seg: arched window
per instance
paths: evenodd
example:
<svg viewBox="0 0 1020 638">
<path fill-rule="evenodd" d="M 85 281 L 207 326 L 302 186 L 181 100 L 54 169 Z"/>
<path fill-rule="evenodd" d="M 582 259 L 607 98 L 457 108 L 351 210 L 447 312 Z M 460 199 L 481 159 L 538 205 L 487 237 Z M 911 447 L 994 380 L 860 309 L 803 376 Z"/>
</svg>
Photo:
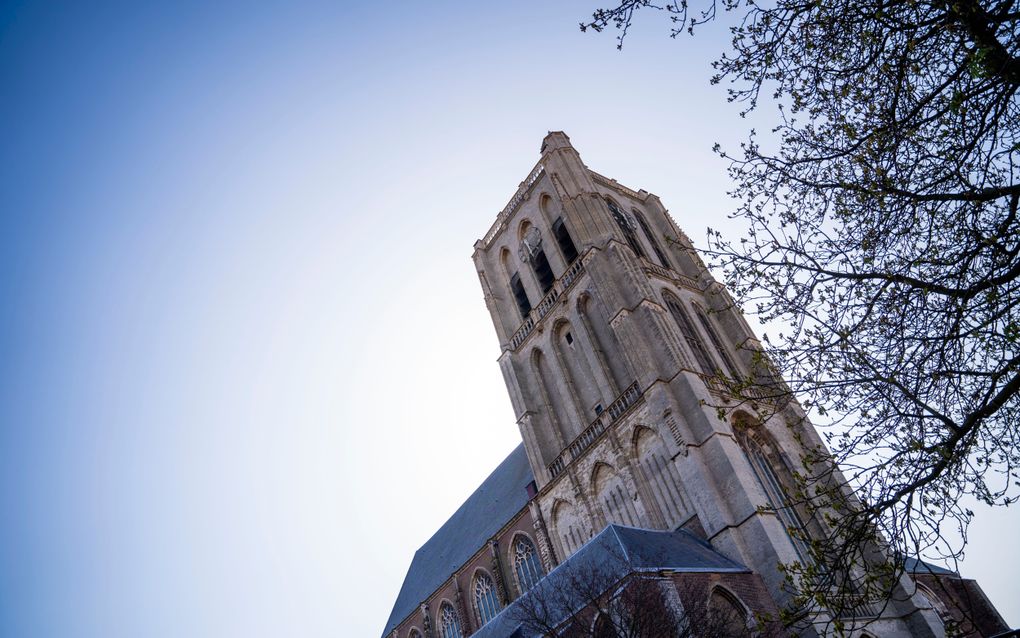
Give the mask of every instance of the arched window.
<svg viewBox="0 0 1020 638">
<path fill-rule="evenodd" d="M 531 305 L 526 292 L 520 279 L 519 273 L 515 273 L 511 276 L 510 285 L 522 320 L 526 319 L 531 310 Z"/>
<path fill-rule="evenodd" d="M 409 632 L 408 634 L 408 638 L 422 638 L 422 634 L 421 633 L 418 629 L 414 628 L 412 628 Z"/>
<path fill-rule="evenodd" d="M 739 378 L 738 372 L 735 363 L 724 346 L 714 326 L 702 308 L 696 305 L 694 307 L 695 313 L 709 337 L 719 356 L 723 362 L 731 378 L 735 379 Z"/>
<path fill-rule="evenodd" d="M 918 583 L 917 590 L 924 602 L 934 610 L 944 626 L 947 620 L 951 620 L 952 617 L 947 608 L 940 598 L 929 588 L 922 584 Z"/>
<path fill-rule="evenodd" d="M 552 230 L 561 251 L 567 264 L 571 264 L 578 256 L 578 252 L 564 223 L 562 218 L 557 218 L 552 225 Z"/>
<path fill-rule="evenodd" d="M 526 221 L 521 226 L 521 242 L 518 253 L 521 260 L 529 262 L 540 284 L 543 294 L 549 291 L 553 284 L 555 279 L 548 261 L 544 253 L 542 235 L 541 231 Z"/>
<path fill-rule="evenodd" d="M 440 638 L 462 638 L 462 634 L 459 619 L 452 605 L 448 602 L 443 602 L 440 608 L 438 616 L 438 623 Z"/>
<path fill-rule="evenodd" d="M 670 264 L 654 235 L 642 214 L 635 210 L 633 214 L 645 237 L 652 247 L 661 265 L 669 269 Z"/>
<path fill-rule="evenodd" d="M 715 374 L 716 368 L 711 359 L 687 312 L 679 300 L 667 293 L 663 295 L 666 304 L 679 328 L 701 371 L 706 374 Z"/>
<path fill-rule="evenodd" d="M 514 540 L 512 547 L 512 560 L 519 588 L 522 595 L 543 577 L 544 573 L 535 547 L 531 540 L 523 534 L 519 534 Z"/>
<path fill-rule="evenodd" d="M 788 489 L 779 475 L 774 463 L 755 436 L 748 431 L 748 425 L 738 426 L 737 431 L 739 440 L 750 462 L 756 478 L 766 494 L 770 506 L 774 509 L 786 528 L 796 550 L 802 561 L 810 560 L 806 543 L 807 533 L 805 525 L 788 494 Z M 782 464 L 781 458 L 775 461 Z"/>
<path fill-rule="evenodd" d="M 593 634 L 592 633 L 593 638 L 619 638 L 615 628 L 609 618 L 603 613 L 595 622 Z"/>
<path fill-rule="evenodd" d="M 474 578 L 473 593 L 476 612 L 479 620 L 479 627 L 484 625 L 497 615 L 501 608 L 494 583 L 488 575 L 482 572 L 478 572 Z"/>
<path fill-rule="evenodd" d="M 621 230 L 628 244 L 638 257 L 645 257 L 645 254 L 635 233 L 632 222 L 626 216 L 613 201 L 607 199 L 606 202 L 615 221 Z"/>
<path fill-rule="evenodd" d="M 743 636 L 747 634 L 747 611 L 729 592 L 717 586 L 711 593 L 708 606 L 711 626 L 717 631 L 719 636 Z"/>
<path fill-rule="evenodd" d="M 549 263 L 542 249 L 538 248 L 531 256 L 530 261 L 532 268 L 541 287 L 543 293 L 547 293 L 551 288 L 555 280 Z"/>
</svg>

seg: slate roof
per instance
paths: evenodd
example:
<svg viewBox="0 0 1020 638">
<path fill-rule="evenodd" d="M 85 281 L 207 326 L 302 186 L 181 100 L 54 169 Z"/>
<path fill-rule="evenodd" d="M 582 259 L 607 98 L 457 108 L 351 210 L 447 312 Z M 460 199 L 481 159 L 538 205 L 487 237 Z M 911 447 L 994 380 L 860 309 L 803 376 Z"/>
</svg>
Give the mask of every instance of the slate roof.
<svg viewBox="0 0 1020 638">
<path fill-rule="evenodd" d="M 958 573 L 913 557 L 907 557 L 904 562 L 905 568 L 908 573 L 930 574 L 937 575 L 959 576 Z"/>
<path fill-rule="evenodd" d="M 555 612 L 564 618 L 589 602 L 581 599 L 572 600 L 562 593 L 572 591 L 571 579 L 580 573 L 582 582 L 604 583 L 611 587 L 630 574 L 668 570 L 678 572 L 744 573 L 751 572 L 748 568 L 716 552 L 710 545 L 684 530 L 670 532 L 609 525 L 533 587 L 524 596 L 540 596 L 547 604 L 563 608 Z M 530 638 L 521 626 L 515 612 L 520 599 L 510 605 L 474 634 L 471 638 Z"/>
<path fill-rule="evenodd" d="M 515 515 L 528 503 L 527 485 L 534 479 L 523 445 L 519 444 L 433 536 L 415 553 L 383 633 L 384 638 L 436 590 L 442 585 L 480 549 Z"/>
</svg>

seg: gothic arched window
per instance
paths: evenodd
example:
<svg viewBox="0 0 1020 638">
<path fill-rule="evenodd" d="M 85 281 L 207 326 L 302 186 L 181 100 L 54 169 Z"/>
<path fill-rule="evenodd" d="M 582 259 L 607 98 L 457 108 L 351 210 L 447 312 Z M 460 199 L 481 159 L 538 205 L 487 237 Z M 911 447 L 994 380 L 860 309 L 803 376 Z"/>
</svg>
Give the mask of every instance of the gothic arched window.
<svg viewBox="0 0 1020 638">
<path fill-rule="evenodd" d="M 518 273 L 514 273 L 511 277 L 510 282 L 511 289 L 515 299 L 522 320 L 526 319 L 531 310 L 531 304 Z"/>
<path fill-rule="evenodd" d="M 934 592 L 923 584 L 917 583 L 917 592 L 921 597 L 925 603 L 935 611 L 940 621 L 944 626 L 947 620 L 952 620 L 952 616 L 943 602 Z"/>
<path fill-rule="evenodd" d="M 614 625 L 604 613 L 595 621 L 594 629 L 592 634 L 593 638 L 619 638 Z"/>
<path fill-rule="evenodd" d="M 575 245 L 561 217 L 557 218 L 552 225 L 552 230 L 565 261 L 569 265 L 579 256 Z"/>
<path fill-rule="evenodd" d="M 516 536 L 512 545 L 512 560 L 520 591 L 522 595 L 542 578 L 544 574 L 535 546 L 527 536 L 521 534 Z"/>
<path fill-rule="evenodd" d="M 622 232 L 630 248 L 634 251 L 636 255 L 643 258 L 645 254 L 634 231 L 633 224 L 614 202 L 607 199 L 606 202 L 615 221 Z"/>
<path fill-rule="evenodd" d="M 711 593 L 708 606 L 710 617 L 710 621 L 714 628 L 718 628 L 723 636 L 742 636 L 747 634 L 747 613 L 743 606 L 728 592 L 716 586 Z"/>
<path fill-rule="evenodd" d="M 554 283 L 555 279 L 548 261 L 544 253 L 542 234 L 538 228 L 525 221 L 521 227 L 521 241 L 518 253 L 521 261 L 529 262 L 542 290 L 543 294 L 549 291 Z"/>
<path fill-rule="evenodd" d="M 719 356 L 722 360 L 731 378 L 738 379 L 739 375 L 735 363 L 724 346 L 721 339 L 710 320 L 702 308 L 696 305 L 694 307 L 695 313 L 709 337 Z"/>
<path fill-rule="evenodd" d="M 645 237 L 652 247 L 661 265 L 667 268 L 671 266 L 660 246 L 647 222 L 641 213 L 635 210 L 633 214 Z"/>
<path fill-rule="evenodd" d="M 408 634 L 408 638 L 422 638 L 422 633 L 415 628 L 412 628 Z"/>
<path fill-rule="evenodd" d="M 551 267 L 542 249 L 538 248 L 531 256 L 530 261 L 532 268 L 541 287 L 543 293 L 547 293 L 552 288 L 555 278 L 552 272 Z"/>
<path fill-rule="evenodd" d="M 497 615 L 501 608 L 497 595 L 496 589 L 492 579 L 486 573 L 480 572 L 474 577 L 473 592 L 474 602 L 476 611 L 479 621 L 479 626 L 483 626 L 490 620 Z"/>
<path fill-rule="evenodd" d="M 460 621 L 452 605 L 448 602 L 444 602 L 440 607 L 438 618 L 438 625 L 441 638 L 463 638 L 460 625 Z"/>
<path fill-rule="evenodd" d="M 738 439 L 749 460 L 756 478 L 766 494 L 769 506 L 774 509 L 787 530 L 796 551 L 804 561 L 809 559 L 806 542 L 807 530 L 789 495 L 789 491 L 784 481 L 777 472 L 777 468 L 785 474 L 790 474 L 781 459 L 772 459 L 756 436 L 746 430 L 749 426 L 737 427 Z"/>
<path fill-rule="evenodd" d="M 664 299 L 669 309 L 697 363 L 702 372 L 706 374 L 714 374 L 716 369 L 689 315 L 679 300 L 666 292 Z"/>
</svg>

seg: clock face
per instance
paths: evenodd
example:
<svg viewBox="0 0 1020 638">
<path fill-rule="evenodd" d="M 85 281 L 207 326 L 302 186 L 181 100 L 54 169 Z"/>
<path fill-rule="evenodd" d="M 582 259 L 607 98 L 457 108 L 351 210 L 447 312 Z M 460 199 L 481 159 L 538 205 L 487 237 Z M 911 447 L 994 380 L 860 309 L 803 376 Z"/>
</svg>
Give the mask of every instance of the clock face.
<svg viewBox="0 0 1020 638">
<path fill-rule="evenodd" d="M 527 262 L 540 249 L 542 239 L 540 230 L 536 227 L 532 227 L 526 234 L 519 247 L 519 257 L 522 262 Z"/>
</svg>

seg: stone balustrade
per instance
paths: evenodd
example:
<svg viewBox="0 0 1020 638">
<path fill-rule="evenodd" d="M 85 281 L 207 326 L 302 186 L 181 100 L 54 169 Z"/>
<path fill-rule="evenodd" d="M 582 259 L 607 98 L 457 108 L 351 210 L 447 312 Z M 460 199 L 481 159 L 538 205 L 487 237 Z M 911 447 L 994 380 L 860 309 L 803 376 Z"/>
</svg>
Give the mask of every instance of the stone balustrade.
<svg viewBox="0 0 1020 638">
<path fill-rule="evenodd" d="M 504 226 L 510 217 L 525 198 L 532 187 L 544 173 L 544 166 L 539 162 L 532 170 L 524 181 L 522 181 L 514 195 L 510 201 L 498 215 L 495 221 L 482 239 L 483 246 L 487 248 L 495 237 Z"/>
<path fill-rule="evenodd" d="M 569 463 L 578 458 L 611 426 L 617 422 L 632 406 L 636 404 L 641 395 L 636 381 L 621 393 L 619 397 L 607 408 L 558 455 L 548 466 L 551 479 L 557 477 Z"/>
<path fill-rule="evenodd" d="M 544 318 L 554 306 L 556 301 L 573 285 L 584 270 L 582 258 L 578 258 L 571 264 L 563 275 L 557 280 L 546 294 L 530 312 L 516 332 L 511 337 L 509 345 L 511 350 L 516 350 L 524 343 L 535 327 L 539 325 Z"/>
</svg>

